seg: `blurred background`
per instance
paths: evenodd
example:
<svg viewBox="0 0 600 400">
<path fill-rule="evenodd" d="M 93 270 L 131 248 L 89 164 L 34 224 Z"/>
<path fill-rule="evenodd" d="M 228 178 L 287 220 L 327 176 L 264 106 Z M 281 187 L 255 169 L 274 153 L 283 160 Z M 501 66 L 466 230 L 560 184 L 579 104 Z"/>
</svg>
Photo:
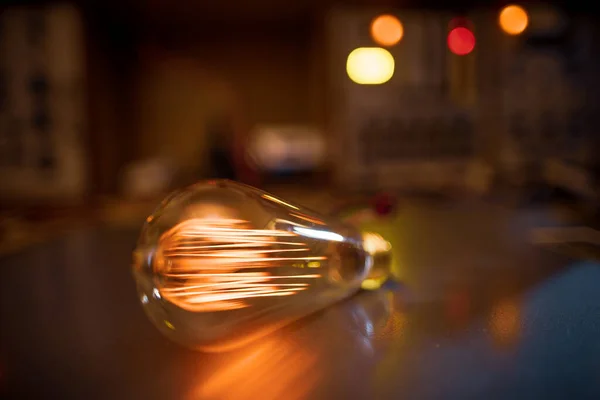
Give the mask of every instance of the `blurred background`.
<svg viewBox="0 0 600 400">
<path fill-rule="evenodd" d="M 7 251 L 86 222 L 139 225 L 168 190 L 202 179 L 219 177 L 241 180 L 325 211 L 353 196 L 390 193 L 499 198 L 512 204 L 539 198 L 549 202 L 559 193 L 573 205 L 582 203 L 588 217 L 594 219 L 599 169 L 596 124 L 600 106 L 600 40 L 597 19 L 583 3 L 440 1 L 296 1 L 255 0 L 246 2 L 120 1 L 67 3 L 11 1 L 0 7 L 0 249 Z"/>
</svg>

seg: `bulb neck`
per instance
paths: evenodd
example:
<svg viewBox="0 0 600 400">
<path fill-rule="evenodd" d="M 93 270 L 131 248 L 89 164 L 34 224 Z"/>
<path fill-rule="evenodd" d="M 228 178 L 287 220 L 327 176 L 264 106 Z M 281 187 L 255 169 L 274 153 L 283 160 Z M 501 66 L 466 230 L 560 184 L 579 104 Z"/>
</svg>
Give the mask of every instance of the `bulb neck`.
<svg viewBox="0 0 600 400">
<path fill-rule="evenodd" d="M 366 276 L 361 285 L 362 289 L 371 290 L 378 289 L 390 277 L 391 273 L 392 256 L 391 245 L 380 236 L 369 232 L 363 232 L 363 247 L 371 259 L 369 271 Z"/>
</svg>

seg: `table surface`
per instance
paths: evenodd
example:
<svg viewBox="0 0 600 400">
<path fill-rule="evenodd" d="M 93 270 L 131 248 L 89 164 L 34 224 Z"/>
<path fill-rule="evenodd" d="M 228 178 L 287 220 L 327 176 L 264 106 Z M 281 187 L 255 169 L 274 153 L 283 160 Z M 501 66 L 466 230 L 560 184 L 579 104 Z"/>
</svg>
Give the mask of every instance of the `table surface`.
<svg viewBox="0 0 600 400">
<path fill-rule="evenodd" d="M 130 270 L 131 253 L 136 239 L 136 232 L 108 228 L 83 230 L 0 260 L 0 394 L 2 398 L 172 399 L 265 399 L 398 398 L 409 399 L 600 398 L 600 265 L 576 260 L 528 244 L 529 228 L 553 223 L 544 211 L 513 211 L 490 205 L 405 204 L 393 224 L 397 282 L 373 292 L 364 292 L 295 323 L 241 350 L 219 354 L 194 353 L 168 341 L 150 324 L 139 305 Z"/>
</svg>

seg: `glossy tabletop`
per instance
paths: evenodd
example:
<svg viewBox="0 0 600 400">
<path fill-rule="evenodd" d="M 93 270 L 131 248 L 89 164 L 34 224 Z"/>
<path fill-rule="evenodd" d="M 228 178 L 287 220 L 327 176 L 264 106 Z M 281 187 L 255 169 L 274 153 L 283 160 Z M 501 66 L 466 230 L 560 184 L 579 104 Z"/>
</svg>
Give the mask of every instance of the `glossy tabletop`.
<svg viewBox="0 0 600 400">
<path fill-rule="evenodd" d="M 406 204 L 392 225 L 397 261 L 393 271 L 400 280 L 377 291 L 361 293 L 283 329 L 247 347 L 230 353 L 210 354 L 188 351 L 162 337 L 146 318 L 139 303 L 130 270 L 131 253 L 138 233 L 130 230 L 102 228 L 81 231 L 0 260 L 0 394 L 1 398 L 170 399 L 321 399 L 344 398 L 383 399 L 467 399 L 600 398 L 600 266 L 591 262 L 580 261 L 528 244 L 529 229 L 554 223 L 543 211 L 513 211 L 490 205 Z"/>
</svg>

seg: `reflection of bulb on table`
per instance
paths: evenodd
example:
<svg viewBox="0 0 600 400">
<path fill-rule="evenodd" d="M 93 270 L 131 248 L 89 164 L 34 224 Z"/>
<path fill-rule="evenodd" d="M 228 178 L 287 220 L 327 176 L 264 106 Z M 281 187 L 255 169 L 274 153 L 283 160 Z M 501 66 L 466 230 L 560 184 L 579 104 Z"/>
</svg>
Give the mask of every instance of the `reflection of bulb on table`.
<svg viewBox="0 0 600 400">
<path fill-rule="evenodd" d="M 144 308 L 157 327 L 169 337 L 192 348 L 215 350 L 232 348 L 268 333 L 281 326 L 329 305 L 354 293 L 369 274 L 373 258 L 363 247 L 361 234 L 350 227 L 284 201 L 253 188 L 230 181 L 219 180 L 196 184 L 172 195 L 165 200 L 144 226 L 135 254 L 134 273 Z"/>
</svg>

